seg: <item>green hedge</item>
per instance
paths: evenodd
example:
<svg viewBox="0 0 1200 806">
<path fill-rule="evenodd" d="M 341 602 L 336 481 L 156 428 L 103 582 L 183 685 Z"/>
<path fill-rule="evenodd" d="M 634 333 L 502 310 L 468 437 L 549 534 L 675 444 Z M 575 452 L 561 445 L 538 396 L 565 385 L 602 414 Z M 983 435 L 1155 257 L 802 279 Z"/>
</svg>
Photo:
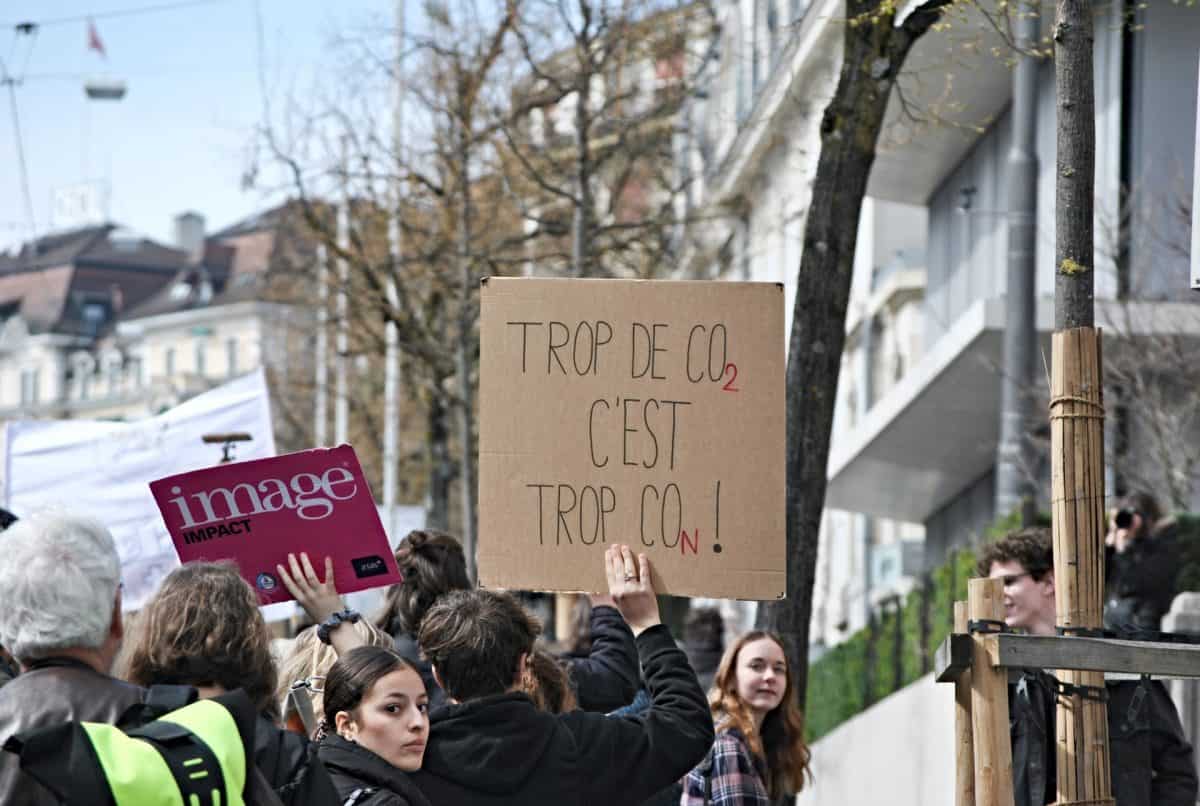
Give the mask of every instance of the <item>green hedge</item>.
<svg viewBox="0 0 1200 806">
<path fill-rule="evenodd" d="M 900 605 L 886 608 L 868 625 L 809 665 L 806 722 L 809 741 L 815 741 L 871 705 L 930 671 L 934 652 L 953 626 L 953 601 L 966 599 L 967 580 L 975 574 L 975 553 L 967 549 L 956 550 L 942 566 L 929 573 Z M 1200 591 L 1200 512 L 1175 515 L 1180 524 L 1178 545 L 1180 568 L 1176 589 Z M 986 539 L 993 540 L 1018 527 L 1017 515 L 997 521 L 986 531 Z M 1048 527 L 1049 516 L 1044 514 L 1037 520 Z M 901 643 L 897 652 L 897 632 Z"/>
<path fill-rule="evenodd" d="M 814 741 L 874 703 L 930 671 L 934 650 L 950 632 L 953 622 L 953 601 L 966 599 L 966 582 L 974 573 L 974 554 L 966 549 L 954 553 L 946 563 L 932 572 L 900 605 L 888 608 L 875 618 L 872 625 L 858 632 L 811 664 L 809 671 L 806 722 L 809 740 Z"/>
</svg>

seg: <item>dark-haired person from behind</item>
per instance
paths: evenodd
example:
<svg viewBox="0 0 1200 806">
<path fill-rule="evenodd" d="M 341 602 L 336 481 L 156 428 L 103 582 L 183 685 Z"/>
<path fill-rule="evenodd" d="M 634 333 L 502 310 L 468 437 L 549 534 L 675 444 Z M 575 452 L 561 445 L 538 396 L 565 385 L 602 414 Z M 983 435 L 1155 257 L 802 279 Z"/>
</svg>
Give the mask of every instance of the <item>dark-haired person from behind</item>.
<svg viewBox="0 0 1200 806">
<path fill-rule="evenodd" d="M 471 585 L 466 569 L 465 555 L 459 541 L 445 532 L 430 529 L 411 531 L 399 542 L 394 554 L 403 580 L 388 589 L 383 609 L 376 619 L 376 625 L 395 638 L 397 652 L 414 666 L 427 686 L 431 708 L 444 703 L 444 694 L 432 675 L 429 664 L 421 655 L 417 634 L 421 622 L 429 608 L 442 596 L 451 591 L 469 589 Z"/>
<path fill-rule="evenodd" d="M 428 696 L 420 676 L 410 663 L 393 650 L 371 646 L 361 646 L 347 652 L 333 664 L 325 680 L 321 743 L 318 753 L 333 779 L 342 803 L 355 806 L 429 806 L 429 802 L 410 780 L 409 774 L 420 768 L 429 732 Z"/>
<path fill-rule="evenodd" d="M 660 621 L 648 559 L 622 546 L 608 548 L 604 558 L 610 594 L 632 631 L 653 704 L 642 718 L 610 717 L 580 710 L 556 715 L 539 710 L 522 688 L 540 626 L 511 594 L 486 590 L 459 591 L 446 595 L 430 609 L 421 625 L 420 643 L 452 703 L 432 712 L 430 737 L 422 769 L 413 776 L 419 788 L 437 806 L 516 806 L 520 804 L 590 804 L 639 803 L 680 777 L 705 755 L 714 737 L 705 699 L 685 656 Z"/>
</svg>

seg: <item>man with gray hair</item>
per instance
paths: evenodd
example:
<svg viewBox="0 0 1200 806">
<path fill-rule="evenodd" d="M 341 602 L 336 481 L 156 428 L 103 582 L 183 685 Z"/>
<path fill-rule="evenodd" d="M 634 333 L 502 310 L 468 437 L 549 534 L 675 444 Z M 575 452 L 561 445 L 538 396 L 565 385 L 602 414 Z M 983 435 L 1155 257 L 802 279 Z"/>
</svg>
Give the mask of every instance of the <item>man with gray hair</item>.
<svg viewBox="0 0 1200 806">
<path fill-rule="evenodd" d="M 0 640 L 21 665 L 22 674 L 0 689 L 0 744 L 16 733 L 73 720 L 111 723 L 144 698 L 144 690 L 108 675 L 123 637 L 120 564 L 112 536 L 105 527 L 93 520 L 51 511 L 21 519 L 4 532 L 0 552 Z M 53 804 L 59 802 L 50 792 L 20 770 L 17 756 L 0 752 L 0 803 Z"/>
</svg>

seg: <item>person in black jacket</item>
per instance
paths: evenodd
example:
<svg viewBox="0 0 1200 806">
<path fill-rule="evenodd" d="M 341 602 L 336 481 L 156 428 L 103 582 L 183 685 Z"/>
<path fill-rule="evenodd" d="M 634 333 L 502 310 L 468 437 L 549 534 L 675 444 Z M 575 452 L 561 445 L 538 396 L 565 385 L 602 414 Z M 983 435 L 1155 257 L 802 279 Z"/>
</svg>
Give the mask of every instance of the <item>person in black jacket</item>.
<svg viewBox="0 0 1200 806">
<path fill-rule="evenodd" d="M 1198 784 L 1191 746 L 1185 738 L 1178 714 L 1160 680 L 1107 682 L 1112 794 L 1120 806 L 1196 806 Z M 983 548 L 978 565 L 979 574 L 1002 580 L 1006 625 L 1037 635 L 1054 635 L 1056 617 L 1052 546 L 1047 528 L 1031 528 L 1016 532 Z M 1023 670 L 1019 681 L 1010 687 L 1009 705 L 1013 760 L 1015 806 L 1041 806 L 1056 800 L 1055 699 L 1050 678 L 1040 670 Z"/>
<path fill-rule="evenodd" d="M 1110 529 L 1106 537 L 1106 559 L 1104 621 L 1107 628 L 1136 638 L 1139 632 L 1157 632 L 1176 594 L 1176 575 L 1178 570 L 1177 541 L 1178 525 L 1172 517 L 1163 517 L 1156 499 L 1148 493 L 1139 492 L 1125 496 L 1111 514 Z"/>
<path fill-rule="evenodd" d="M 569 676 L 579 709 L 607 713 L 631 703 L 637 693 L 639 682 L 638 654 L 633 634 L 608 595 L 588 595 L 586 602 L 581 598 L 578 607 L 587 611 L 576 613 L 577 622 L 587 622 L 571 639 L 567 651 L 561 656 L 569 671 Z"/>
<path fill-rule="evenodd" d="M 392 650 L 373 646 L 360 646 L 341 656 L 329 671 L 324 688 L 324 715 L 321 726 L 323 734 L 318 754 L 331 776 L 344 806 L 430 806 L 429 802 L 411 781 L 408 774 L 420 768 L 429 731 L 428 698 L 423 682 L 413 666 Z"/>
<path fill-rule="evenodd" d="M 452 703 L 432 712 L 430 737 L 423 767 L 413 779 L 430 801 L 440 806 L 522 804 L 583 804 L 638 803 L 682 776 L 704 756 L 713 741 L 713 728 L 704 696 L 686 659 L 659 618 L 648 559 L 644 554 L 635 559 L 627 546 L 609 548 L 604 557 L 610 592 L 633 633 L 653 704 L 642 719 L 612 717 L 580 711 L 557 715 L 541 712 L 520 689 L 540 626 L 510 594 L 481 590 L 455 592 L 442 598 L 425 616 L 419 640 Z"/>
<path fill-rule="evenodd" d="M 277 672 L 270 650 L 270 636 L 256 594 L 231 562 L 190 562 L 172 571 L 134 621 L 116 666 L 119 677 L 142 686 L 169 684 L 193 686 L 203 698 L 239 688 L 245 691 L 259 712 L 255 752 L 255 764 L 285 803 L 299 805 L 334 803 L 334 788 L 302 735 L 280 728 L 279 702 L 275 699 Z"/>
</svg>

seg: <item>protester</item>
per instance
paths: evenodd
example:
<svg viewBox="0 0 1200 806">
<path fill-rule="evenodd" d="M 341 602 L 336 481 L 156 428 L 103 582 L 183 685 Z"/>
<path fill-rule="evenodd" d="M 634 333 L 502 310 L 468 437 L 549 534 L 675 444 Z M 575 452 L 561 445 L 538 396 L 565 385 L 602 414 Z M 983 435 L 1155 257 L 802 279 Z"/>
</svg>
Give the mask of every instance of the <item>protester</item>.
<svg viewBox="0 0 1200 806">
<path fill-rule="evenodd" d="M 454 590 L 469 589 L 471 585 L 466 569 L 465 557 L 460 543 L 449 534 L 432 529 L 410 531 L 400 542 L 394 554 L 403 580 L 388 589 L 383 610 L 375 621 L 378 627 L 393 636 L 396 650 L 417 669 L 426 685 L 432 708 L 444 703 L 444 694 L 431 673 L 429 663 L 421 657 L 417 634 L 421 621 L 428 610 L 442 595 Z"/>
<path fill-rule="evenodd" d="M 579 597 L 574 610 L 572 628 L 562 657 L 568 666 L 570 680 L 581 710 L 605 713 L 629 704 L 637 693 L 639 682 L 637 651 L 632 632 L 614 605 L 611 596 L 592 594 L 585 597 Z"/>
<path fill-rule="evenodd" d="M 538 709 L 553 714 L 560 714 L 575 710 L 579 707 L 572 688 L 569 674 L 557 657 L 542 648 L 535 648 L 529 657 L 526 676 L 523 680 L 522 687 Z"/>
<path fill-rule="evenodd" d="M 383 609 L 375 623 L 395 638 L 397 651 L 419 670 L 430 694 L 432 708 L 444 703 L 444 696 L 420 650 L 417 634 L 421 621 L 428 610 L 440 597 L 452 591 L 471 589 L 462 547 L 452 535 L 434 530 L 414 530 L 402 539 L 395 554 L 403 581 L 389 588 Z M 596 596 L 590 600 L 595 605 L 582 604 L 577 639 L 566 653 L 571 681 L 580 709 L 607 712 L 631 702 L 636 692 L 638 683 L 637 655 L 633 636 L 608 597 Z"/>
<path fill-rule="evenodd" d="M 555 803 L 603 804 L 641 801 L 684 773 L 705 751 L 713 736 L 699 688 L 684 656 L 660 621 L 648 559 L 642 554 L 636 562 L 627 546 L 607 550 L 605 560 L 610 593 L 633 632 L 654 703 L 642 720 L 609 717 L 580 710 L 555 716 L 537 710 L 519 685 L 540 627 L 510 594 L 483 590 L 456 592 L 445 597 L 427 613 L 420 632 L 421 643 L 453 704 L 435 713 L 424 766 L 414 779 L 431 801 L 441 805 Z"/>
<path fill-rule="evenodd" d="M 12 656 L 4 646 L 0 644 L 0 687 L 8 682 L 18 674 L 17 664 Z M 0 508 L 0 532 L 4 532 L 7 528 L 17 521 L 17 517 L 6 509 Z"/>
<path fill-rule="evenodd" d="M 689 610 L 684 627 L 684 649 L 703 689 L 707 691 L 711 686 L 724 651 L 724 621 L 719 610 L 714 607 L 700 607 Z"/>
<path fill-rule="evenodd" d="M 331 802 L 333 788 L 323 768 L 308 751 L 308 742 L 303 736 L 279 727 L 280 709 L 275 697 L 277 673 L 270 651 L 270 635 L 260 609 L 257 595 L 232 562 L 190 562 L 172 571 L 135 620 L 117 665 L 118 675 L 137 685 L 171 684 L 193 686 L 203 698 L 240 688 L 249 696 L 260 714 L 254 756 L 256 765 L 285 802 L 299 804 Z"/>
<path fill-rule="evenodd" d="M 1111 513 L 1110 530 L 1106 537 L 1105 606 L 1104 617 L 1107 628 L 1136 637 L 1139 631 L 1159 632 L 1163 616 L 1167 613 L 1176 594 L 1177 552 L 1178 525 L 1173 517 L 1163 517 L 1158 502 L 1150 493 L 1138 492 L 1123 497 Z"/>
<path fill-rule="evenodd" d="M 409 774 L 420 768 L 429 732 L 428 697 L 423 681 L 413 666 L 392 649 L 373 646 L 361 646 L 349 651 L 332 665 L 325 680 L 324 715 L 321 726 L 320 758 L 329 770 L 343 803 L 358 806 L 429 806 L 429 802 L 411 781 Z"/>
<path fill-rule="evenodd" d="M 707 756 L 686 777 L 681 805 L 710 804 L 717 806 L 737 806 L 767 804 L 780 797 L 792 797 L 803 788 L 809 775 L 810 751 L 803 739 L 803 720 L 781 639 L 769 632 L 751 631 L 741 636 L 722 656 L 709 697 L 709 706 L 716 725 L 716 740 Z"/>
<path fill-rule="evenodd" d="M 1179 716 L 1161 681 L 1113 681 L 1106 684 L 1112 794 L 1121 806 L 1196 806 L 1197 778 L 1191 747 L 1185 739 Z M 1015 532 L 983 548 L 977 568 L 979 574 L 1002 580 L 1006 625 L 1036 635 L 1055 636 L 1056 616 L 1052 545 L 1048 529 L 1037 527 Z M 1055 695 L 1050 677 L 1039 670 L 1022 670 L 1020 681 L 1009 687 L 1009 701 L 1015 806 L 1040 806 L 1056 798 Z"/>
<path fill-rule="evenodd" d="M 0 560 L 0 639 L 22 665 L 24 673 L 0 689 L 0 744 L 17 733 L 76 719 L 113 724 L 127 709 L 143 701 L 143 689 L 108 676 L 125 630 L 121 612 L 120 565 L 113 540 L 107 529 L 93 520 L 57 513 L 32 514 L 5 530 Z M 58 803 L 51 793 L 20 770 L 17 756 L 0 752 L 0 803 L 38 806 Z"/>
<path fill-rule="evenodd" d="M 313 625 L 301 631 L 294 639 L 290 650 L 280 664 L 280 673 L 275 695 L 277 703 L 286 703 L 289 695 L 308 697 L 313 715 L 323 712 L 324 684 L 329 670 L 337 659 L 337 655 L 332 647 L 320 641 L 317 635 L 317 626 Z M 352 628 L 359 633 L 365 645 L 394 648 L 394 638 L 369 622 L 360 619 Z M 315 739 L 317 724 L 313 724 L 302 731 Z"/>
<path fill-rule="evenodd" d="M 695 676 L 660 619 L 647 557 L 641 554 L 636 562 L 627 546 L 610 547 L 604 556 L 610 595 L 632 631 L 653 702 L 643 718 L 615 718 L 578 710 L 556 715 L 539 710 L 526 692 L 530 659 L 541 627 L 511 594 L 482 590 L 455 591 L 442 596 L 422 620 L 418 640 L 448 698 L 448 705 L 433 710 L 425 763 L 413 779 L 429 800 L 439 806 L 553 803 L 608 804 L 619 800 L 638 803 L 680 777 L 702 757 L 712 742 L 712 724 Z M 336 612 L 341 603 L 332 580 L 332 560 L 326 559 L 324 582 L 318 578 L 305 554 L 276 569 L 287 588 L 314 618 L 327 626 L 329 640 L 341 657 L 362 642 L 347 625 L 354 616 Z"/>
</svg>

